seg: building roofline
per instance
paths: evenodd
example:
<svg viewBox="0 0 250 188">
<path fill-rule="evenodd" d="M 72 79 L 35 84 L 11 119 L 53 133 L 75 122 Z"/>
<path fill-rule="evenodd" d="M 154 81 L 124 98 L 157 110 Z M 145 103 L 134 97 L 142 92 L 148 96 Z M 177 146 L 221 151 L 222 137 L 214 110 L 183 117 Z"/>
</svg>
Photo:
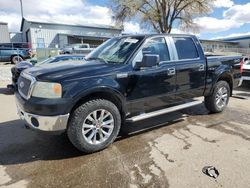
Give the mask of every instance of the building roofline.
<svg viewBox="0 0 250 188">
<path fill-rule="evenodd" d="M 0 25 L 8 25 L 8 23 L 4 22 L 0 22 Z"/>
<path fill-rule="evenodd" d="M 250 39 L 250 35 L 243 35 L 245 36 L 240 36 L 232 38 L 227 38 L 221 40 L 225 41 L 229 41 L 228 42 L 232 41 L 236 41 Z"/>
<path fill-rule="evenodd" d="M 246 35 L 241 35 L 233 37 L 230 37 L 220 38 L 216 40 L 223 41 L 232 41 L 239 40 L 250 39 L 250 34 L 244 34 Z"/>
<path fill-rule="evenodd" d="M 112 26 L 106 25 L 98 25 L 96 24 L 93 26 L 85 24 L 87 25 L 81 25 L 67 24 L 47 22 L 46 22 L 30 21 L 24 18 L 22 19 L 21 28 L 21 32 L 23 29 L 24 21 L 28 22 L 32 24 L 43 24 L 50 25 L 65 26 L 79 27 L 92 28 L 107 29 L 122 31 L 124 29 L 120 28 L 116 28 Z"/>
<path fill-rule="evenodd" d="M 195 35 L 189 34 L 182 34 L 166 33 L 149 33 L 145 34 L 122 34 L 122 36 L 120 37 L 127 36 L 138 37 L 142 36 L 147 37 L 162 36 L 163 35 L 167 36 L 171 36 L 176 37 L 174 36 L 179 37 L 195 37 Z"/>
<path fill-rule="evenodd" d="M 59 33 L 57 34 L 66 36 L 77 37 L 86 37 L 95 38 L 108 39 L 112 38 L 112 36 L 108 37 L 110 36 L 101 36 L 97 37 L 88 35 L 77 35 L 71 34 Z"/>
</svg>

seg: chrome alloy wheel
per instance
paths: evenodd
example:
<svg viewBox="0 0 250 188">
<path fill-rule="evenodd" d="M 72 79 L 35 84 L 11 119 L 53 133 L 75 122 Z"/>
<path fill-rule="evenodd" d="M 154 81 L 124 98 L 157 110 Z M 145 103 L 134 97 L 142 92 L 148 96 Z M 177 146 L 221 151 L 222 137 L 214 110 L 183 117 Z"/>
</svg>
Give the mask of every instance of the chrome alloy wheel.
<svg viewBox="0 0 250 188">
<path fill-rule="evenodd" d="M 222 87 L 217 91 L 216 96 L 216 105 L 219 107 L 217 108 L 222 108 L 227 104 L 228 98 L 228 91 L 226 87 Z"/>
<path fill-rule="evenodd" d="M 114 127 L 114 119 L 112 114 L 108 111 L 104 109 L 99 109 L 90 113 L 85 119 L 82 126 L 82 133 L 84 138 L 89 144 L 94 145 L 100 144 L 104 142 L 109 138 L 113 131 Z"/>
</svg>

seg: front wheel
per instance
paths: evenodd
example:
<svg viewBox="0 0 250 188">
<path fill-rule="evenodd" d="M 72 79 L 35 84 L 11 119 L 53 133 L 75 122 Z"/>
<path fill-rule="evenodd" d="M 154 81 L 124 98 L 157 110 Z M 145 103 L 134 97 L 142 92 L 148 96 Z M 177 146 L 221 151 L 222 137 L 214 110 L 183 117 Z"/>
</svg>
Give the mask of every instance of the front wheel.
<svg viewBox="0 0 250 188">
<path fill-rule="evenodd" d="M 118 134 L 120 129 L 121 123 L 121 117 L 118 109 L 112 102 L 102 99 L 95 99 L 97 100 L 92 100 L 85 103 L 75 109 L 70 118 L 67 133 L 70 140 L 77 149 L 86 153 L 92 153 L 103 149 L 110 145 L 114 141 Z"/>
<path fill-rule="evenodd" d="M 229 84 L 225 81 L 221 81 L 217 82 L 211 95 L 206 97 L 205 98 L 205 105 L 208 110 L 213 113 L 217 113 L 221 112 L 226 108 L 229 101 L 230 93 L 230 89 Z"/>
</svg>

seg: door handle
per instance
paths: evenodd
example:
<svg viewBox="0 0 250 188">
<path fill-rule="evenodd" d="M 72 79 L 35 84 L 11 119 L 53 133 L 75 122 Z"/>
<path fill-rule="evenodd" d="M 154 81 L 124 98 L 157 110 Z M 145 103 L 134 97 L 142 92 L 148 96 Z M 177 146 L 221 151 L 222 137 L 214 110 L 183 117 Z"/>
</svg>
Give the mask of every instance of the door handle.
<svg viewBox="0 0 250 188">
<path fill-rule="evenodd" d="M 167 73 L 169 76 L 177 74 L 176 73 L 176 71 L 174 67 L 170 68 L 168 68 L 167 71 Z"/>
<path fill-rule="evenodd" d="M 205 65 L 204 64 L 200 64 L 199 67 L 199 71 L 204 71 L 205 69 Z"/>
</svg>

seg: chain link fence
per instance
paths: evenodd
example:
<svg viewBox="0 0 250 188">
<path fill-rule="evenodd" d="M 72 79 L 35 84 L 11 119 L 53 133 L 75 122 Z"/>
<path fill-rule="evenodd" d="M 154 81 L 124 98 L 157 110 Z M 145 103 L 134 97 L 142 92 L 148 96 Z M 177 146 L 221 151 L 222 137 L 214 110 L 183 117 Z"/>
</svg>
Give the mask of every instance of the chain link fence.
<svg viewBox="0 0 250 188">
<path fill-rule="evenodd" d="M 57 43 L 52 44 L 54 43 L 47 44 L 45 43 L 41 44 L 37 43 L 33 43 L 32 46 L 38 46 L 38 48 L 34 49 L 33 50 L 36 55 L 38 61 L 41 61 L 47 58 L 58 55 L 65 54 L 78 54 L 85 55 L 85 56 L 91 52 L 93 50 L 99 46 L 99 45 L 94 44 L 82 43 L 69 44 L 65 44 L 64 47 L 59 48 Z"/>
<path fill-rule="evenodd" d="M 237 55 L 250 56 L 250 48 L 209 48 L 203 47 L 203 49 L 205 52 L 221 55 Z"/>
<path fill-rule="evenodd" d="M 1 43 L 0 46 L 0 61 L 5 62 L 18 62 L 27 59 L 31 58 L 35 58 L 38 61 L 42 61 L 50 57 L 51 57 L 63 54 L 80 54 L 85 55 L 89 54 L 92 50 L 99 46 L 98 45 L 88 44 L 67 44 L 63 46 L 65 47 L 59 48 L 57 44 L 33 43 Z"/>
<path fill-rule="evenodd" d="M 223 49 L 218 49 L 218 51 L 223 52 L 228 52 L 226 53 L 231 52 L 233 52 L 239 54 L 241 54 L 245 56 L 250 56 L 250 48 L 223 48 L 225 49 L 221 48 Z"/>
</svg>

